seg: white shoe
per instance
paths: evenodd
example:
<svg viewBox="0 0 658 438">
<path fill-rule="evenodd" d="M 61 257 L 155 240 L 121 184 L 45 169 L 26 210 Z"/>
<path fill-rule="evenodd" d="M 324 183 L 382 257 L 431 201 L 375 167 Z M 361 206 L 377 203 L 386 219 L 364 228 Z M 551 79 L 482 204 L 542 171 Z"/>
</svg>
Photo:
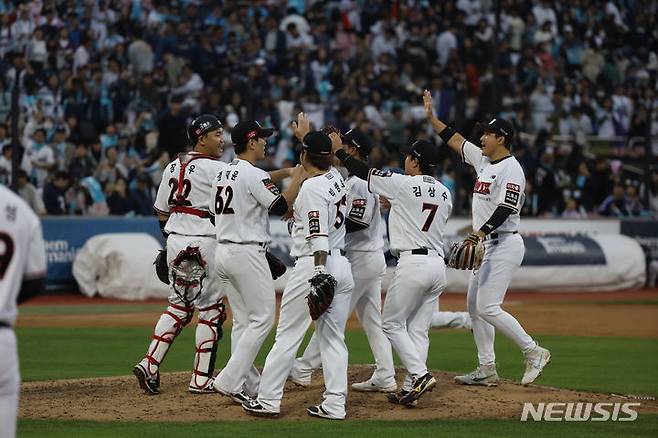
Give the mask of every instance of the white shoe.
<svg viewBox="0 0 658 438">
<path fill-rule="evenodd" d="M 545 366 L 550 362 L 551 356 L 550 350 L 538 346 L 537 347 L 525 355 L 526 359 L 526 367 L 525 372 L 521 380 L 521 384 L 525 386 L 534 382 L 541 374 Z"/>
<path fill-rule="evenodd" d="M 392 385 L 379 385 L 373 382 L 372 378 L 362 382 L 354 383 L 351 386 L 353 390 L 361 392 L 374 392 L 389 393 L 397 391 L 397 385 L 394 381 Z"/>
<path fill-rule="evenodd" d="M 293 367 L 288 377 L 288 379 L 296 385 L 298 386 L 305 387 L 309 387 L 311 384 L 311 376 L 310 372 L 307 376 L 303 376 L 299 373 L 296 373 L 294 369 Z"/>
<path fill-rule="evenodd" d="M 481 365 L 474 371 L 466 375 L 455 376 L 455 382 L 466 385 L 495 386 L 499 383 L 499 377 L 497 373 L 495 364 L 490 364 L 488 365 Z"/>
</svg>

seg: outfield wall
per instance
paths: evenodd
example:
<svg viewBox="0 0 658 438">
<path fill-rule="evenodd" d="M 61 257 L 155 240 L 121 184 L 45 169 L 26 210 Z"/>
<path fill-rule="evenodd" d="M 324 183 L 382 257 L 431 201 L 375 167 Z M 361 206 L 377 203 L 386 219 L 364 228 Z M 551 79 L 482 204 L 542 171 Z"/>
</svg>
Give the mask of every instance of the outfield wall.
<svg viewBox="0 0 658 438">
<path fill-rule="evenodd" d="M 642 287 L 645 283 L 647 260 L 658 260 L 658 220 L 624 220 L 612 219 L 590 220 L 563 220 L 529 219 L 523 218 L 520 230 L 526 245 L 526 255 L 522 266 L 512 281 L 512 288 L 527 290 L 555 290 L 600 291 Z M 149 234 L 162 242 L 156 218 L 126 218 L 122 217 L 82 218 L 73 217 L 61 218 L 42 218 L 47 250 L 48 270 L 47 282 L 49 287 L 69 287 L 75 283 L 71 271 L 74 258 L 82 246 L 93 236 L 108 233 L 140 232 Z M 272 218 L 270 227 L 272 236 L 271 250 L 291 267 L 293 262 L 289 255 L 291 240 L 288 234 L 286 224 L 277 218 Z M 467 272 L 448 269 L 449 290 L 465 292 L 469 276 Z M 458 233 L 470 228 L 470 220 L 465 218 L 453 218 L 449 220 L 447 241 L 455 241 L 459 239 Z M 389 271 L 384 282 L 384 288 L 390 279 L 395 259 L 389 257 Z M 282 289 L 286 281 L 286 276 L 276 282 L 277 289 Z M 125 251 L 131 251 L 130 243 Z"/>
</svg>

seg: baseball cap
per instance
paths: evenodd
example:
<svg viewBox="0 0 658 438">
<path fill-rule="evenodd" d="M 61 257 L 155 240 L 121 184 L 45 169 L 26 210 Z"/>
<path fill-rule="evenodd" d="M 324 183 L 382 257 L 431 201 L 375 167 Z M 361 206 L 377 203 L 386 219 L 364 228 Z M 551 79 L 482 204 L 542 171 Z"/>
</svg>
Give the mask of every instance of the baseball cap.
<svg viewBox="0 0 658 438">
<path fill-rule="evenodd" d="M 514 129 L 512 124 L 508 121 L 504 119 L 500 118 L 494 118 L 487 124 L 477 123 L 477 127 L 485 132 L 490 132 L 504 137 L 508 145 L 513 141 L 514 137 Z"/>
<path fill-rule="evenodd" d="M 428 141 L 424 140 L 416 140 L 412 145 L 409 154 L 416 158 L 425 165 L 431 166 L 435 166 L 438 164 L 439 160 L 438 148 L 433 144 Z"/>
<path fill-rule="evenodd" d="M 372 149 L 372 144 L 368 136 L 361 131 L 357 129 L 351 129 L 346 132 L 342 139 L 343 143 L 349 145 L 356 147 L 362 154 L 366 156 L 369 155 Z"/>
<path fill-rule="evenodd" d="M 233 127 L 231 133 L 231 139 L 234 144 L 246 144 L 250 139 L 257 138 L 266 138 L 272 135 L 275 129 L 271 128 L 263 128 L 257 121 L 251 120 L 240 122 Z"/>
<path fill-rule="evenodd" d="M 209 114 L 205 114 L 196 118 L 188 125 L 187 132 L 188 137 L 190 142 L 194 143 L 203 135 L 209 132 L 222 128 L 223 126 L 219 119 L 213 115 Z"/>
<path fill-rule="evenodd" d="M 319 131 L 310 131 L 303 139 L 301 148 L 309 153 L 317 155 L 326 156 L 331 155 L 332 151 L 332 144 L 330 139 L 326 133 Z"/>
</svg>

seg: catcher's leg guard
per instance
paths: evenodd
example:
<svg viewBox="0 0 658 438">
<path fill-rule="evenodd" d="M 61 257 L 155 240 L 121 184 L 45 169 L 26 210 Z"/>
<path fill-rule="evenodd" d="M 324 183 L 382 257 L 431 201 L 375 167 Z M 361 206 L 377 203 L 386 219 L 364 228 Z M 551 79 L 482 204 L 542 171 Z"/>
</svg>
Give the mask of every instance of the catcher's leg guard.
<svg viewBox="0 0 658 438">
<path fill-rule="evenodd" d="M 166 311 L 162 314 L 155 327 L 154 333 L 146 355 L 140 363 L 150 377 L 157 375 L 160 366 L 165 357 L 167 352 L 174 340 L 180 333 L 185 326 L 191 321 L 194 311 L 194 307 L 186 307 L 170 303 Z"/>
<path fill-rule="evenodd" d="M 194 362 L 194 369 L 190 384 L 188 389 L 193 392 L 201 391 L 211 387 L 215 364 L 218 341 L 222 338 L 223 334 L 222 325 L 226 318 L 225 307 L 223 303 L 218 303 L 211 306 L 199 309 L 199 318 L 196 330 L 196 350 Z"/>
</svg>

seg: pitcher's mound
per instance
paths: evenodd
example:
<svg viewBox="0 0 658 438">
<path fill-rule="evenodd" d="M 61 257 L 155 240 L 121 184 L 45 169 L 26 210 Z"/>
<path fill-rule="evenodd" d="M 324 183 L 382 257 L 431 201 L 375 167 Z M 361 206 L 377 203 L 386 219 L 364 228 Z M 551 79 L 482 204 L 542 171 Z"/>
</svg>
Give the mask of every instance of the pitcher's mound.
<svg viewBox="0 0 658 438">
<path fill-rule="evenodd" d="M 154 396 L 145 395 L 140 389 L 134 376 L 22 383 L 19 417 L 39 419 L 74 419 L 112 421 L 170 421 L 185 422 L 250 420 L 255 418 L 246 414 L 241 407 L 220 394 L 191 394 L 186 392 L 190 373 L 166 373 L 161 376 L 161 394 Z M 454 373 L 432 371 L 439 382 L 433 391 L 424 395 L 414 409 L 389 403 L 383 393 L 361 393 L 349 389 L 347 408 L 348 419 L 377 419 L 394 420 L 463 418 L 520 418 L 524 402 L 538 403 L 565 402 L 598 402 L 621 403 L 629 401 L 642 402 L 639 413 L 658 412 L 658 403 L 654 400 L 639 400 L 613 395 L 565 390 L 536 385 L 525 387 L 510 381 L 504 381 L 496 388 L 457 386 L 453 381 Z M 324 387 L 321 372 L 316 372 L 311 387 L 303 388 L 288 382 L 285 389 L 281 413 L 277 418 L 288 420 L 308 420 L 305 407 L 321 403 Z M 348 373 L 349 384 L 367 379 L 372 374 L 372 368 L 367 366 L 351 366 Z M 398 370 L 398 382 L 402 382 L 403 372 Z"/>
</svg>

